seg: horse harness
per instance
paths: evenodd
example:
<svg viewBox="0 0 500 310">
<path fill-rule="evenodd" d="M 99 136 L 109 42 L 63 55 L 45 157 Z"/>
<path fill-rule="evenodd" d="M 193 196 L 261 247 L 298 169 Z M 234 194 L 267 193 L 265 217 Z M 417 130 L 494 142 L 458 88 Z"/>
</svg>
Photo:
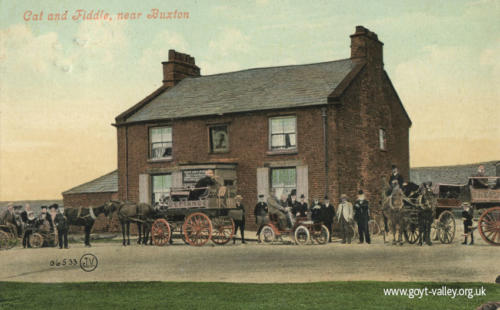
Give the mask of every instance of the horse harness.
<svg viewBox="0 0 500 310">
<path fill-rule="evenodd" d="M 95 213 L 94 215 L 93 207 L 88 207 L 89 212 L 90 213 L 84 216 L 81 216 L 81 212 L 83 207 L 81 205 L 78 209 L 77 218 L 85 219 L 85 218 L 89 217 L 93 220 L 97 219 L 96 218 Z"/>
</svg>

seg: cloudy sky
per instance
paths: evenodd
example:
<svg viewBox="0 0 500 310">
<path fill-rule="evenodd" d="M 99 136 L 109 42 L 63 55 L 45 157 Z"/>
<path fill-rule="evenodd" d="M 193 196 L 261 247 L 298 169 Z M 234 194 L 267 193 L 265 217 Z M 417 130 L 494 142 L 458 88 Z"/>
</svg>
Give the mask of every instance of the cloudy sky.
<svg viewBox="0 0 500 310">
<path fill-rule="evenodd" d="M 363 25 L 377 33 L 384 44 L 385 66 L 413 122 L 411 130 L 411 166 L 426 166 L 467 163 L 500 159 L 500 109 L 498 104 L 500 79 L 500 0 L 441 1 L 174 1 L 38 1 L 0 0 L 0 200 L 59 198 L 61 192 L 106 173 L 116 168 L 116 130 L 112 125 L 115 116 L 140 100 L 162 84 L 161 61 L 166 60 L 169 48 L 192 54 L 204 75 L 255 67 L 319 62 L 350 57 L 350 36 L 356 25 Z M 189 11 L 189 20 L 149 20 L 147 16 L 155 7 L 161 11 Z M 111 21 L 71 20 L 72 16 L 78 9 L 108 12 L 113 17 Z M 116 19 L 119 12 L 142 13 L 140 19 L 126 21 Z M 68 20 L 48 21 L 49 14 L 68 12 Z M 33 19 L 42 13 L 41 21 Z"/>
</svg>

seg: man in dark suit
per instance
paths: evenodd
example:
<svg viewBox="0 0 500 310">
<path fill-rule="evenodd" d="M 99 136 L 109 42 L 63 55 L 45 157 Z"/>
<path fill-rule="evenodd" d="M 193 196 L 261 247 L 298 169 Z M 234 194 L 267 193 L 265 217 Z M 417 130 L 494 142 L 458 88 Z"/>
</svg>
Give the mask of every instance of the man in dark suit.
<svg viewBox="0 0 500 310">
<path fill-rule="evenodd" d="M 335 216 L 335 210 L 334 206 L 330 203 L 328 196 L 324 196 L 324 202 L 321 206 L 321 215 L 323 224 L 328 228 L 330 237 L 329 238 L 329 242 L 331 242 L 332 234 L 333 220 Z"/>
<path fill-rule="evenodd" d="M 264 196 L 265 195 L 261 194 L 257 197 L 259 197 L 258 202 L 255 207 L 254 210 L 254 214 L 256 222 L 256 226 L 258 227 L 257 236 L 260 234 L 261 229 L 263 226 L 267 221 L 268 207 L 265 201 L 264 200 Z"/>
<path fill-rule="evenodd" d="M 470 245 L 474 245 L 473 230 L 473 210 L 468 202 L 465 202 L 461 205 L 463 206 L 462 217 L 464 228 L 464 235 L 465 239 L 464 240 L 463 245 L 467 245 L 468 236 L 470 233 L 471 240 Z"/>
<path fill-rule="evenodd" d="M 358 190 L 358 197 L 354 205 L 354 218 L 357 222 L 359 238 L 359 242 L 361 245 L 365 240 L 367 244 L 370 244 L 371 242 L 368 224 L 370 215 L 369 210 L 369 202 L 365 198 L 363 190 Z"/>
<path fill-rule="evenodd" d="M 188 200 L 198 200 L 206 191 L 208 187 L 213 186 L 217 184 L 216 179 L 215 181 L 213 170 L 208 169 L 205 173 L 205 177 L 201 178 L 195 185 L 195 189 L 191 190 L 189 196 Z"/>
<path fill-rule="evenodd" d="M 23 222 L 24 230 L 24 234 L 22 244 L 23 244 L 23 248 L 31 248 L 30 239 L 30 237 L 33 232 L 33 230 L 35 222 L 35 217 L 34 213 L 31 209 L 30 205 L 26 203 L 25 208 L 25 210 L 20 214 L 22 222 Z"/>
<path fill-rule="evenodd" d="M 313 203 L 311 205 L 311 220 L 315 223 L 319 223 L 322 221 L 321 210 L 322 210 L 321 205 L 318 200 L 318 199 L 314 198 Z"/>
<path fill-rule="evenodd" d="M 58 205 L 52 205 L 50 206 L 51 212 L 51 216 L 58 233 L 59 244 L 59 248 L 62 249 L 63 247 L 68 250 L 68 232 L 69 226 L 66 218 L 62 212 L 59 212 L 59 208 Z"/>
<path fill-rule="evenodd" d="M 300 197 L 300 201 L 296 203 L 295 208 L 292 212 L 295 216 L 300 217 L 306 217 L 307 215 L 308 209 L 308 205 L 306 201 L 305 200 L 305 196 L 302 194 Z"/>
<path fill-rule="evenodd" d="M 236 204 L 236 208 L 242 211 L 242 213 L 241 218 L 236 219 L 234 220 L 235 226 L 235 231 L 234 235 L 235 237 L 239 229 L 240 230 L 241 240 L 244 245 L 246 243 L 244 238 L 245 224 L 245 210 L 243 204 L 241 204 L 241 202 L 243 198 L 240 194 L 235 197 Z M 233 237 L 233 244 L 235 244 L 236 240 L 236 239 L 237 238 Z"/>
</svg>

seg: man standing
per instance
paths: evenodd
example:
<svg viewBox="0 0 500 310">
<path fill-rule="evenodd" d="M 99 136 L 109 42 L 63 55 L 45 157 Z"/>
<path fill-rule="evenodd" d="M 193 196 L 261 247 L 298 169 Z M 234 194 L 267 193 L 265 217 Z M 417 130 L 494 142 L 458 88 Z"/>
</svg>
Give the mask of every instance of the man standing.
<svg viewBox="0 0 500 310">
<path fill-rule="evenodd" d="M 321 212 L 321 205 L 318 200 L 319 199 L 315 198 L 311 206 L 311 220 L 315 223 L 321 223 L 322 219 Z"/>
<path fill-rule="evenodd" d="M 471 239 L 470 245 L 473 245 L 474 241 L 473 234 L 473 227 L 472 229 L 473 221 L 473 210 L 468 202 L 465 202 L 461 205 L 463 206 L 462 217 L 464 228 L 464 235 L 465 239 L 464 240 L 463 245 L 467 245 L 468 236 L 470 233 Z"/>
<path fill-rule="evenodd" d="M 355 212 L 354 218 L 357 222 L 359 238 L 359 243 L 362 244 L 366 240 L 367 245 L 371 243 L 371 242 L 368 224 L 370 215 L 369 208 L 369 202 L 365 198 L 363 190 L 358 190 L 358 197 L 355 203 L 354 208 L 354 214 Z"/>
<path fill-rule="evenodd" d="M 56 205 L 52 205 L 50 206 L 51 218 L 57 230 L 58 234 L 59 248 L 62 249 L 63 247 L 68 250 L 68 226 L 66 217 L 62 213 L 58 211 L 58 206 Z"/>
<path fill-rule="evenodd" d="M 419 245 L 422 246 L 423 242 L 430 246 L 432 245 L 430 234 L 431 227 L 433 220 L 433 211 L 432 206 L 430 201 L 427 201 L 426 196 L 427 198 L 426 191 L 431 190 L 425 185 L 420 188 L 420 204 L 421 208 L 418 213 L 419 236 Z"/>
<path fill-rule="evenodd" d="M 277 191 L 273 188 L 271 191 L 271 195 L 268 197 L 267 202 L 269 216 L 276 216 L 278 220 L 280 229 L 286 229 L 287 227 L 287 219 L 286 215 L 287 211 L 285 207 L 283 207 L 277 199 L 276 194 L 277 196 Z"/>
<path fill-rule="evenodd" d="M 333 218 L 334 220 L 335 215 L 335 211 L 334 207 L 330 202 L 328 196 L 324 196 L 324 203 L 321 207 L 322 211 L 322 221 L 324 225 L 328 228 L 329 232 L 329 242 L 331 242 L 332 236 Z"/>
<path fill-rule="evenodd" d="M 235 231 L 233 239 L 233 244 L 235 244 L 236 240 L 236 235 L 238 231 L 238 227 L 239 228 L 242 242 L 244 244 L 246 243 L 244 238 L 245 222 L 245 210 L 243 204 L 241 204 L 241 202 L 243 198 L 240 194 L 235 197 L 236 204 L 236 208 L 241 211 L 242 214 L 241 217 L 234 220 L 235 226 Z"/>
<path fill-rule="evenodd" d="M 403 188 L 404 179 L 399 173 L 398 169 L 396 165 L 392 165 L 392 171 L 391 175 L 389 179 L 389 184 L 392 188 L 393 186 L 393 180 L 396 180 L 399 186 L 399 188 Z"/>
<path fill-rule="evenodd" d="M 337 217 L 339 221 L 341 227 L 342 233 L 342 243 L 344 244 L 347 242 L 349 245 L 351 243 L 352 233 L 351 228 L 351 224 L 353 220 L 353 207 L 351 203 L 347 200 L 347 195 L 343 194 L 341 196 L 341 202 L 338 207 Z"/>
<path fill-rule="evenodd" d="M 305 200 L 305 196 L 302 194 L 300 197 L 300 203 L 299 201 L 296 205 L 296 209 L 291 211 L 293 214 L 298 217 L 305 217 L 307 216 L 308 206 L 307 202 Z"/>
<path fill-rule="evenodd" d="M 258 227 L 257 234 L 256 233 L 257 237 L 260 233 L 262 226 L 266 224 L 267 221 L 268 207 L 265 201 L 264 200 L 264 196 L 265 195 L 261 194 L 258 197 L 258 202 L 255 207 L 254 212 L 255 219 L 256 221 L 256 226 Z"/>
<path fill-rule="evenodd" d="M 25 209 L 21 214 L 21 219 L 23 223 L 24 227 L 24 234 L 22 244 L 23 244 L 23 248 L 31 248 L 30 239 L 30 235 L 32 234 L 35 222 L 35 217 L 33 212 L 29 204 L 25 204 Z"/>
<path fill-rule="evenodd" d="M 295 189 L 294 191 L 293 189 L 289 200 L 288 206 L 291 210 L 292 215 L 295 216 L 296 216 L 299 203 L 296 198 L 297 198 Z"/>
</svg>

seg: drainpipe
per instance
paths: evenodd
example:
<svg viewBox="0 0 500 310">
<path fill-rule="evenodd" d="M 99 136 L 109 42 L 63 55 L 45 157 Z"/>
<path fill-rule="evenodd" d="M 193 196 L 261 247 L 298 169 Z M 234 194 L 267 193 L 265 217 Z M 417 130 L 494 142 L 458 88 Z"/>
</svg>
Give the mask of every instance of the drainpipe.
<svg viewBox="0 0 500 310">
<path fill-rule="evenodd" d="M 329 177 L 328 171 L 329 173 L 328 154 L 328 147 L 327 126 L 327 109 L 328 108 L 324 107 L 320 110 L 322 111 L 323 127 L 323 133 L 324 153 L 324 159 L 325 179 L 325 196 L 329 195 L 328 194 L 329 186 Z"/>
<path fill-rule="evenodd" d="M 125 169 L 126 185 L 125 183 L 126 191 L 126 201 L 130 200 L 129 199 L 129 175 L 128 171 L 129 165 L 129 161 L 128 156 L 129 158 L 128 149 L 128 127 L 129 126 L 125 125 L 125 155 L 126 165 Z"/>
</svg>

